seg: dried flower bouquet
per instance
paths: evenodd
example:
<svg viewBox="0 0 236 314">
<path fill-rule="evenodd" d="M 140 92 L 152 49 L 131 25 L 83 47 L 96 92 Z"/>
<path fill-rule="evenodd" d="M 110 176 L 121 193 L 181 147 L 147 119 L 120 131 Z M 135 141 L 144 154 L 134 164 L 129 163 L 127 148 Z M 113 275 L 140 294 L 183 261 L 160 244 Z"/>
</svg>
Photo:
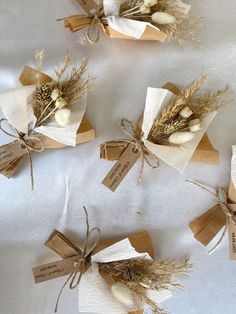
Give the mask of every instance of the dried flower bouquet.
<svg viewBox="0 0 236 314">
<path fill-rule="evenodd" d="M 118 160 L 103 181 L 103 183 L 114 192 L 118 186 L 138 159 L 141 158 L 141 165 L 138 182 L 140 183 L 145 162 L 153 168 L 158 168 L 160 159 L 181 172 L 184 171 L 190 159 L 199 162 L 215 164 L 219 164 L 219 154 L 213 147 L 205 134 L 208 127 L 214 119 L 217 110 L 228 102 L 228 85 L 221 90 L 213 91 L 199 92 L 202 85 L 208 78 L 204 75 L 198 80 L 193 81 L 189 86 L 182 90 L 178 90 L 176 86 L 170 83 L 166 84 L 165 88 L 148 88 L 144 113 L 140 119 L 135 130 L 131 120 L 123 119 L 121 123 L 122 129 L 129 137 L 125 140 L 111 141 L 100 145 L 101 158 L 109 160 Z"/>
<path fill-rule="evenodd" d="M 172 296 L 172 290 L 176 288 L 182 289 L 184 287 L 176 282 L 176 278 L 187 274 L 192 266 L 187 258 L 180 260 L 167 260 L 153 259 L 153 249 L 151 239 L 149 233 L 145 231 L 134 233 L 123 239 L 119 240 L 111 240 L 100 241 L 100 230 L 96 227 L 90 230 L 87 211 L 86 213 L 87 230 L 84 245 L 80 247 L 71 242 L 64 234 L 56 230 L 51 234 L 45 245 L 57 255 L 63 259 L 33 268 L 35 283 L 40 283 L 49 280 L 68 275 L 69 276 L 59 293 L 56 305 L 55 312 L 58 310 L 59 302 L 63 289 L 68 286 L 71 290 L 79 286 L 79 311 L 88 313 L 108 314 L 112 312 L 114 314 L 142 314 L 144 309 L 147 307 L 152 309 L 153 313 L 160 314 L 164 314 L 168 312 L 160 308 L 160 304 Z"/>
<path fill-rule="evenodd" d="M 32 159 L 31 152 L 41 152 L 45 149 L 72 146 L 90 140 L 94 139 L 94 131 L 85 116 L 87 100 L 87 91 L 92 87 L 93 81 L 92 77 L 84 78 L 85 72 L 87 68 L 87 58 L 83 61 L 80 67 L 72 65 L 71 71 L 68 72 L 71 61 L 71 58 L 68 53 L 59 67 L 55 69 L 55 79 L 41 72 L 43 60 L 43 51 L 36 53 L 36 70 L 26 66 L 23 71 L 20 77 L 20 81 L 23 86 L 15 89 L 0 93 L 0 107 L 3 117 L 0 121 L 0 126 L 1 130 L 6 136 L 14 139 L 14 141 L 0 147 L 0 170 L 2 174 L 8 177 L 12 177 L 20 165 L 23 158 L 26 154 L 29 160 L 32 189 L 34 186 Z"/>
<path fill-rule="evenodd" d="M 198 41 L 197 34 L 201 27 L 201 23 L 200 18 L 195 18 L 189 13 L 191 6 L 179 0 L 136 0 L 118 1 L 114 0 L 88 1 L 76 0 L 83 8 L 88 15 L 76 15 L 64 18 L 65 27 L 74 32 L 87 27 L 86 37 L 91 43 L 95 43 L 99 38 L 99 29 L 101 25 L 108 37 L 126 39 L 157 40 L 163 42 L 167 39 L 175 38 L 180 45 L 189 40 Z"/>
</svg>

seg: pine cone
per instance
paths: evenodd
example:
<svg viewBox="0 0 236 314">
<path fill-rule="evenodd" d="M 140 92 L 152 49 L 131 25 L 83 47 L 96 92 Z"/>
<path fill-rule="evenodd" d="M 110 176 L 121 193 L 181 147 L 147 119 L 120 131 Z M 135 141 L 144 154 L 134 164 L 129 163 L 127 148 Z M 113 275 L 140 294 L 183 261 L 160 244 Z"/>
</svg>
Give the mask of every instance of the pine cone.
<svg viewBox="0 0 236 314">
<path fill-rule="evenodd" d="M 42 102 L 46 103 L 44 102 L 49 102 L 51 99 L 51 90 L 49 86 L 47 85 L 49 84 L 43 84 L 39 86 L 36 91 L 36 96 L 38 101 Z"/>
</svg>

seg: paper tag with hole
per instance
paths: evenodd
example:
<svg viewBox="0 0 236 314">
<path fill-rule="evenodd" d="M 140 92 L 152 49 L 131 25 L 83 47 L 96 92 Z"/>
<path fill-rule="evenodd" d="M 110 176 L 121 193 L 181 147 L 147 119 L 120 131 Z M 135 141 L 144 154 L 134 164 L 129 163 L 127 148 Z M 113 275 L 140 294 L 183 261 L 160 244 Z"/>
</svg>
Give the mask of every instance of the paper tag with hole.
<svg viewBox="0 0 236 314">
<path fill-rule="evenodd" d="M 105 186 L 109 188 L 112 192 L 114 192 L 133 166 L 139 158 L 140 156 L 140 152 L 136 149 L 134 144 L 129 144 L 121 156 L 112 168 L 108 174 L 102 182 Z"/>
<path fill-rule="evenodd" d="M 12 161 L 17 158 L 18 158 L 22 156 L 27 152 L 25 146 L 22 146 L 20 142 L 16 141 L 12 142 L 14 143 L 7 144 L 0 147 L 0 165 L 8 163 Z"/>
<path fill-rule="evenodd" d="M 79 256 L 75 256 L 73 257 L 67 258 L 40 266 L 33 268 L 33 272 L 35 283 L 38 283 L 46 281 L 60 277 L 68 275 L 76 271 L 79 271 Z"/>
<path fill-rule="evenodd" d="M 236 260 L 236 225 L 232 220 L 228 219 L 228 224 L 229 242 L 230 260 Z M 227 204 L 234 213 L 235 218 L 236 216 L 236 204 Z"/>
</svg>

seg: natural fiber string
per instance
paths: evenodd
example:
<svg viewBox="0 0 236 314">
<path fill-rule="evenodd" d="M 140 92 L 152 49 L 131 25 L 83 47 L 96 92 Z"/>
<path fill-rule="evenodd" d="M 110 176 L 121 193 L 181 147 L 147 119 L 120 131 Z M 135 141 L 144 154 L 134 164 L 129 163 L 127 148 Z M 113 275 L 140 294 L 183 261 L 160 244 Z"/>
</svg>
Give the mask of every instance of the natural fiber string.
<svg viewBox="0 0 236 314">
<path fill-rule="evenodd" d="M 218 188 L 216 191 L 216 193 L 212 192 L 211 190 L 200 184 L 194 181 L 186 180 L 186 182 L 193 184 L 203 189 L 213 195 L 217 200 L 222 210 L 226 216 L 226 223 L 222 234 L 220 238 L 215 245 L 208 253 L 211 254 L 217 249 L 223 240 L 225 236 L 228 229 L 228 220 L 232 221 L 236 226 L 236 218 L 233 211 L 231 210 L 227 204 L 227 196 L 225 190 L 222 188 Z"/>
<path fill-rule="evenodd" d="M 63 285 L 58 295 L 55 308 L 55 313 L 57 312 L 60 298 L 63 291 L 67 284 L 69 283 L 69 287 L 70 289 L 74 289 L 78 286 L 80 282 L 82 277 L 86 270 L 86 265 L 90 260 L 92 254 L 94 250 L 97 246 L 100 240 L 100 229 L 97 227 L 90 229 L 89 223 L 88 214 L 86 207 L 84 207 L 85 214 L 86 218 L 86 235 L 82 251 L 81 249 L 77 249 L 77 251 L 79 259 L 78 264 L 77 266 L 77 262 L 75 263 L 77 267 L 76 271 L 71 273 Z M 96 232 L 97 237 L 95 239 L 92 245 L 89 248 L 89 241 L 91 237 L 94 232 Z M 77 281 L 75 282 L 76 278 L 79 273 L 79 275 Z"/>
<path fill-rule="evenodd" d="M 135 149 L 139 151 L 141 159 L 141 164 L 138 179 L 138 185 L 142 184 L 141 183 L 144 166 L 145 162 L 152 168 L 156 169 L 159 168 L 159 158 L 155 155 L 144 145 L 143 141 L 135 136 L 135 129 L 132 121 L 128 119 L 122 119 L 120 124 L 121 124 L 122 131 L 132 139 L 132 140 L 123 139 L 122 141 L 129 144 L 133 144 Z M 151 160 L 149 160 L 148 156 L 152 156 L 154 159 L 156 164 L 153 164 Z M 131 130 L 128 130 L 126 124 L 128 124 Z"/>
<path fill-rule="evenodd" d="M 86 33 L 86 37 L 90 44 L 94 45 L 99 39 L 100 35 L 100 30 L 101 22 L 97 14 L 96 15 L 95 13 L 93 17 Z M 93 37 L 95 38 L 92 38 Z"/>
<path fill-rule="evenodd" d="M 21 132 L 20 132 L 14 127 L 10 124 L 6 118 L 2 118 L 0 121 L 0 130 L 5 134 L 11 137 L 16 139 L 21 145 L 24 150 L 24 147 L 27 151 L 28 158 L 29 162 L 30 169 L 31 185 L 32 190 L 34 190 L 34 185 L 33 166 L 31 152 L 32 151 L 37 152 L 41 152 L 44 150 L 44 146 L 42 141 L 38 138 L 32 135 L 26 137 L 25 139 L 25 134 Z M 7 121 L 12 129 L 16 134 L 11 133 L 5 130 L 2 126 L 3 121 Z M 41 147 L 37 148 L 36 148 L 30 144 L 29 143 L 30 140 L 32 144 L 33 141 L 40 143 Z"/>
</svg>

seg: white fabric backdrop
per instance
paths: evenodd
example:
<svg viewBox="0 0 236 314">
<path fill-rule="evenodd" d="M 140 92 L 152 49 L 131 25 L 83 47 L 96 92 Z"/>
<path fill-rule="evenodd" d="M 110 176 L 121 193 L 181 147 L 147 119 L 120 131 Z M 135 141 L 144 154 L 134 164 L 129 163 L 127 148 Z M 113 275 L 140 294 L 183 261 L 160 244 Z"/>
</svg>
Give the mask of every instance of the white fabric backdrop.
<svg viewBox="0 0 236 314">
<path fill-rule="evenodd" d="M 30 190 L 29 171 L 26 160 L 14 181 L 0 176 L 0 313 L 5 314 L 47 314 L 53 312 L 55 300 L 64 278 L 34 286 L 31 267 L 55 259 L 54 255 L 42 245 L 54 228 L 59 228 L 74 240 L 78 240 L 85 230 L 82 206 L 86 205 L 89 209 L 91 224 L 101 227 L 103 238 L 120 235 L 147 228 L 151 234 L 157 257 L 164 258 L 170 257 L 177 258 L 187 255 L 191 256 L 196 269 L 184 280 L 187 287 L 185 292 L 174 292 L 174 297 L 163 305 L 173 314 L 231 314 L 236 312 L 235 268 L 236 264 L 228 260 L 228 244 L 226 239 L 221 247 L 214 255 L 208 256 L 205 248 L 195 241 L 188 227 L 188 223 L 215 203 L 211 196 L 203 191 L 185 183 L 185 178 L 196 179 L 214 186 L 221 185 L 226 187 L 230 177 L 231 145 L 236 143 L 235 127 L 236 115 L 235 100 L 236 80 L 236 22 L 235 18 L 236 2 L 231 0 L 210 0 L 193 2 L 192 11 L 195 15 L 204 16 L 205 28 L 201 35 L 202 48 L 192 46 L 182 49 L 172 43 L 164 45 L 153 42 L 139 42 L 111 40 L 103 36 L 95 46 L 81 45 L 81 33 L 72 34 L 64 30 L 61 22 L 55 22 L 57 18 L 77 13 L 79 8 L 73 0 L 50 0 L 46 1 L 28 0 L 0 0 L 0 28 L 1 36 L 0 63 L 0 90 L 16 86 L 18 76 L 25 64 L 32 65 L 35 50 L 45 48 L 46 54 L 44 69 L 50 74 L 54 66 L 67 50 L 71 52 L 76 62 L 80 62 L 83 56 L 89 55 L 90 61 L 89 72 L 97 77 L 95 89 L 89 94 L 87 114 L 97 131 L 97 140 L 77 147 L 45 152 L 39 155 L 34 154 L 33 159 L 35 172 L 36 190 L 33 194 Z M 136 188 L 138 165 L 134 167 L 116 193 L 112 193 L 100 183 L 113 163 L 99 159 L 99 142 L 124 137 L 118 124 L 122 117 L 137 119 L 143 109 L 147 86 L 158 87 L 169 81 L 183 85 L 205 73 L 209 74 L 208 87 L 218 88 L 230 83 L 233 90 L 232 97 L 234 101 L 218 115 L 209 130 L 209 136 L 222 155 L 220 167 L 191 163 L 183 176 L 163 163 L 158 171 L 145 167 L 142 186 Z M 61 300 L 59 313 L 77 313 L 77 292 L 66 289 Z M 68 204 L 64 202 L 68 196 Z M 6 140 L 1 137 L 1 143 Z"/>
</svg>

